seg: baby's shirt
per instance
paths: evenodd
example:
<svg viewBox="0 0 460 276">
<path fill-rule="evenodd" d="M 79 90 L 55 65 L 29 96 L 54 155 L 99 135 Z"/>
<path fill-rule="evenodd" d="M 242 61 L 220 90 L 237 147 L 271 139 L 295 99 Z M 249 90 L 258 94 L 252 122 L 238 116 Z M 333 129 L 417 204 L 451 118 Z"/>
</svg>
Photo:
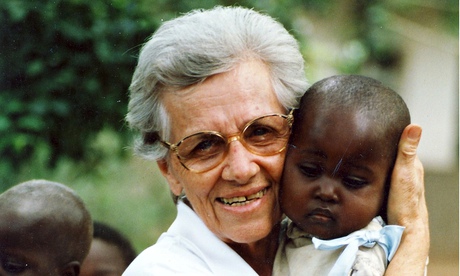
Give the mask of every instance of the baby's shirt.
<svg viewBox="0 0 460 276">
<path fill-rule="evenodd" d="M 332 250 L 322 250 L 316 249 L 312 241 L 312 236 L 298 228 L 288 219 L 283 222 L 283 231 L 282 236 L 275 260 L 273 272 L 273 276 L 282 275 L 328 275 L 347 246 L 341 246 Z M 388 248 L 384 248 L 379 245 L 373 243 L 366 246 L 360 246 L 357 252 L 351 254 L 354 256 L 347 256 L 350 254 L 345 254 L 342 258 L 351 257 L 351 262 L 345 272 L 330 274 L 334 275 L 383 275 L 388 263 L 387 256 L 396 250 L 400 240 L 402 232 L 402 227 L 397 227 L 395 240 L 390 242 L 395 246 L 391 252 L 387 252 Z M 374 218 L 366 227 L 343 238 L 339 238 L 339 240 L 346 240 L 355 234 L 359 232 L 360 235 L 370 233 L 377 234 L 371 231 L 381 231 L 384 225 L 380 218 Z M 335 239 L 323 242 L 335 242 Z M 388 239 L 388 237 L 383 238 Z"/>
</svg>

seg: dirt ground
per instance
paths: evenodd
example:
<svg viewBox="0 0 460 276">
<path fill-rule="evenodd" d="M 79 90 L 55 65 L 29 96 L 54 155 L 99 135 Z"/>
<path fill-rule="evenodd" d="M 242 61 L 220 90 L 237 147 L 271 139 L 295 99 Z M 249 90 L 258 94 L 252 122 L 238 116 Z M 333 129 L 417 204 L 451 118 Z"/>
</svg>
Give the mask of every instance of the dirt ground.
<svg viewBox="0 0 460 276">
<path fill-rule="evenodd" d="M 458 276 L 459 274 L 459 265 L 458 258 L 435 259 L 431 258 L 430 260 L 430 264 L 428 266 L 428 275 L 429 275 L 438 276 L 436 275 L 445 276 Z"/>
<path fill-rule="evenodd" d="M 427 204 L 430 217 L 430 234 L 431 238 L 430 253 L 430 262 L 428 268 L 428 275 L 455 276 L 459 276 L 459 176 L 457 171 L 448 174 L 440 173 L 426 172 L 425 179 Z"/>
</svg>

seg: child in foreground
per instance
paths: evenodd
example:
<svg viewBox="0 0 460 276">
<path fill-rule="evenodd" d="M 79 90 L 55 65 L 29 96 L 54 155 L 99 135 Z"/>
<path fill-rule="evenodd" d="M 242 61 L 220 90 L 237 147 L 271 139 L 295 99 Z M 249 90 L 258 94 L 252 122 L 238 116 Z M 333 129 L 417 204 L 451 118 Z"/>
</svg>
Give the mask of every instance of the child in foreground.
<svg viewBox="0 0 460 276">
<path fill-rule="evenodd" d="M 80 197 L 71 189 L 61 184 L 44 180 L 33 180 L 16 185 L 0 195 L 0 275 L 45 275 L 49 276 L 74 275 L 79 275 L 81 264 L 89 250 L 92 238 L 92 221 L 89 213 Z"/>
<path fill-rule="evenodd" d="M 289 219 L 287 223 L 286 235 L 279 248 L 275 262 L 274 275 L 383 275 L 388 263 L 399 245 L 403 229 L 399 226 L 385 226 L 381 217 L 385 217 L 390 178 L 396 156 L 399 138 L 404 129 L 410 122 L 409 112 L 402 98 L 395 92 L 374 79 L 362 76 L 331 76 L 314 84 L 305 94 L 295 115 L 294 123 L 282 179 L 280 196 L 282 209 Z M 283 266 L 288 270 L 280 271 Z"/>
</svg>

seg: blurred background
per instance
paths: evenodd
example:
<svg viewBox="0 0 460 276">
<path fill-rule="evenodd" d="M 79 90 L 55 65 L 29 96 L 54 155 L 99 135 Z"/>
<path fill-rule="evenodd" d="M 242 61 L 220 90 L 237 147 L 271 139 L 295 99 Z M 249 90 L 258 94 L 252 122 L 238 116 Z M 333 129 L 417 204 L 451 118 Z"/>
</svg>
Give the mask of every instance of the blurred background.
<svg viewBox="0 0 460 276">
<path fill-rule="evenodd" d="M 426 171 L 425 181 L 431 231 L 430 275 L 458 275 L 459 243 L 459 173 L 458 152 L 459 54 L 458 44 L 459 24 L 459 2 L 451 0 L 251 0 L 238 1 L 138 0 L 42 0 L 38 1 L 11 0 L 0 2 L 0 192 L 22 181 L 43 178 L 64 183 L 77 191 L 87 204 L 94 218 L 105 222 L 119 229 L 130 238 L 138 252 L 154 243 L 175 217 L 175 209 L 166 184 L 159 174 L 155 163 L 142 160 L 132 155 L 131 144 L 133 135 L 124 122 L 128 99 L 127 91 L 140 47 L 162 22 L 195 8 L 208 8 L 218 5 L 242 5 L 267 13 L 281 21 L 299 41 L 306 61 L 306 73 L 311 83 L 334 74 L 361 74 L 377 78 L 400 93 L 409 106 L 413 122 L 421 125 L 424 130 L 419 152 Z"/>
</svg>

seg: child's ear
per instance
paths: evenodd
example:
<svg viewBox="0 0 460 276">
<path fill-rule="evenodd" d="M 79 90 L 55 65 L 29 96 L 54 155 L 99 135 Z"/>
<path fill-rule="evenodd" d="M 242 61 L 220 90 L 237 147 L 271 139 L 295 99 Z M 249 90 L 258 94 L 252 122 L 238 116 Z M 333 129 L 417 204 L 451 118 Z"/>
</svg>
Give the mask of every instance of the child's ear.
<svg viewBox="0 0 460 276">
<path fill-rule="evenodd" d="M 80 263 L 77 261 L 74 261 L 67 263 L 64 267 L 60 269 L 59 275 L 64 276 L 78 276 L 80 273 Z"/>
</svg>

